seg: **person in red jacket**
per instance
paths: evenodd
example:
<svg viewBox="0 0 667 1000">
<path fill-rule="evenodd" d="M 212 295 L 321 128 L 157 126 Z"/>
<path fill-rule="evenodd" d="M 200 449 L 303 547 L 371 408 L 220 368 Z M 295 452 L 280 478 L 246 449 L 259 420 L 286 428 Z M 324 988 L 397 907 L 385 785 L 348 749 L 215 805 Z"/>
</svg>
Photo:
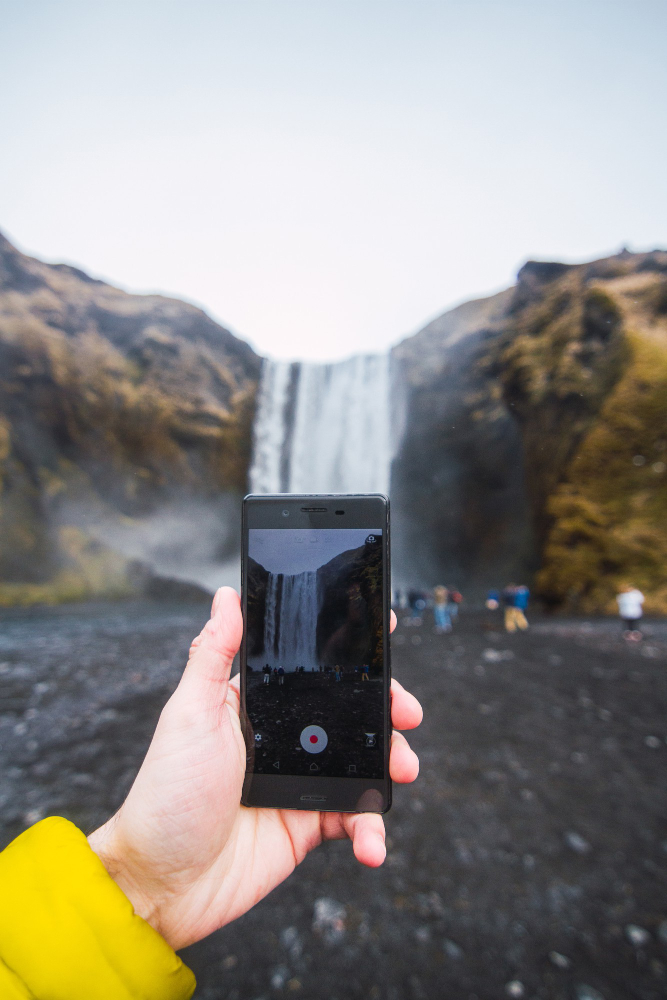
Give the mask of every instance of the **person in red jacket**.
<svg viewBox="0 0 667 1000">
<path fill-rule="evenodd" d="M 6 1000 L 188 1000 L 195 988 L 194 977 L 174 953 L 242 915 L 284 880 L 311 850 L 327 839 L 350 838 L 356 858 L 369 867 L 381 865 L 386 855 L 383 817 L 377 814 L 340 814 L 247 808 L 239 804 L 247 757 L 239 720 L 239 678 L 229 679 L 232 662 L 241 642 L 242 622 L 238 594 L 223 587 L 214 598 L 211 619 L 193 643 L 180 683 L 162 711 L 151 745 L 124 804 L 107 823 L 87 838 L 64 818 L 47 818 L 21 835 L 0 855 L 0 996 Z M 412 782 L 418 774 L 418 759 L 401 733 L 393 732 L 389 770 L 395 782 Z M 392 681 L 392 720 L 396 730 L 413 728 L 421 722 L 422 710 L 414 697 Z"/>
</svg>

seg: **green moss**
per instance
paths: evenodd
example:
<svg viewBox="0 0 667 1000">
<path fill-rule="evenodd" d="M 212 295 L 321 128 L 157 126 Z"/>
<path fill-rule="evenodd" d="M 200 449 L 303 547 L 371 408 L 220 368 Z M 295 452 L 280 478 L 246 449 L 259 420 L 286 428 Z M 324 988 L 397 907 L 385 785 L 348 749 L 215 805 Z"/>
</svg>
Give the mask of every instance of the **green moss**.
<svg viewBox="0 0 667 1000">
<path fill-rule="evenodd" d="M 114 599 L 131 596 L 138 591 L 141 580 L 133 564 L 90 537 L 80 529 L 69 526 L 61 528 L 58 534 L 58 547 L 65 564 L 50 580 L 38 583 L 22 582 L 0 582 L 0 607 L 42 604 L 52 605 L 95 598 Z"/>
<path fill-rule="evenodd" d="M 547 601 L 557 604 L 567 602 L 587 612 L 615 610 L 614 597 L 623 583 L 633 583 L 647 595 L 647 611 L 667 613 L 667 402 L 667 343 L 636 333 L 627 335 L 629 362 L 623 375 L 606 400 L 596 420 L 580 444 L 563 480 L 549 500 L 546 509 L 553 522 L 543 552 L 543 566 L 537 577 L 537 588 Z"/>
</svg>

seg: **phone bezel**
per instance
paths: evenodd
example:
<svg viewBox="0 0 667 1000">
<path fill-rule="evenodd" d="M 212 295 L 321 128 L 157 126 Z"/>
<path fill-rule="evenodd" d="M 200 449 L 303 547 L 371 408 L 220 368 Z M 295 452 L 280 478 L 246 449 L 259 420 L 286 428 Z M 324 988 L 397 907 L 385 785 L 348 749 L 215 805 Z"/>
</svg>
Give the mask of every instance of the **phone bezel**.
<svg viewBox="0 0 667 1000">
<path fill-rule="evenodd" d="M 389 759 L 391 731 L 390 585 L 389 499 L 383 494 L 287 494 L 257 495 L 249 494 L 243 499 L 242 514 L 241 599 L 244 624 L 240 662 L 241 724 L 250 756 L 254 745 L 245 709 L 246 647 L 246 591 L 245 578 L 250 528 L 298 529 L 303 528 L 382 528 L 383 546 L 383 574 L 384 612 L 383 616 L 384 684 L 384 777 L 380 779 L 320 776 L 268 775 L 246 770 L 241 803 L 251 806 L 339 812 L 373 812 L 384 813 L 391 807 L 392 787 L 389 772 Z M 327 507 L 326 512 L 308 512 L 301 510 L 305 506 Z M 335 510 L 345 510 L 344 515 L 336 515 Z M 286 509 L 290 512 L 286 518 L 281 511 Z"/>
</svg>

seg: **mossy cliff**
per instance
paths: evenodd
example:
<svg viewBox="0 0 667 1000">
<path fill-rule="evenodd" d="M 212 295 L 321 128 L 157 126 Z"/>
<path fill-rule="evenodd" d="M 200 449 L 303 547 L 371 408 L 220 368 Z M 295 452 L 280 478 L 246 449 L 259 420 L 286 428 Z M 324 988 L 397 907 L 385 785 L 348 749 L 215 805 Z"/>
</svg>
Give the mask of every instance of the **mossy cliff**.
<svg viewBox="0 0 667 1000">
<path fill-rule="evenodd" d="M 164 506 L 177 504 L 186 514 L 190 503 L 219 503 L 222 495 L 241 496 L 246 486 L 255 396 L 261 362 L 252 349 L 191 305 L 159 296 L 130 295 L 64 265 L 49 265 L 25 256 L 0 237 L 0 604 L 135 592 L 143 576 L 134 562 L 118 555 L 97 536 L 98 524 L 127 526 Z"/>
<path fill-rule="evenodd" d="M 536 590 L 548 604 L 586 611 L 615 611 L 615 595 L 623 583 L 635 584 L 646 593 L 648 611 L 667 612 L 667 253 L 624 254 L 582 266 L 528 264 L 520 274 L 503 333 L 488 362 L 502 389 L 505 402 L 517 416 L 521 429 L 527 492 L 531 506 L 539 568 L 535 578 Z"/>
<path fill-rule="evenodd" d="M 647 611 L 667 612 L 667 252 L 626 253 L 585 265 L 530 262 L 521 269 L 515 288 L 449 311 L 393 350 L 394 397 L 401 440 L 393 467 L 394 551 L 398 581 L 451 582 L 472 593 L 516 579 L 531 582 L 537 595 L 550 606 L 588 611 L 615 611 L 615 595 L 622 582 L 636 583 L 647 595 Z"/>
</svg>

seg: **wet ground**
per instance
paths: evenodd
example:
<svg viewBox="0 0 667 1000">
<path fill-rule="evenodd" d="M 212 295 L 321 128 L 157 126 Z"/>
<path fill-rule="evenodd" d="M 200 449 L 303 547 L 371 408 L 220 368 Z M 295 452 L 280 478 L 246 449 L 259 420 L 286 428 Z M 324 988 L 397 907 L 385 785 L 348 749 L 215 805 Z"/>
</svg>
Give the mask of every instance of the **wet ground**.
<svg viewBox="0 0 667 1000">
<path fill-rule="evenodd" d="M 450 636 L 434 636 L 428 621 L 419 628 L 400 623 L 393 645 L 395 673 L 423 699 L 428 716 L 412 740 L 422 757 L 422 774 L 415 786 L 395 789 L 395 805 L 387 818 L 389 853 L 386 865 L 376 872 L 358 868 L 346 843 L 331 844 L 311 855 L 292 878 L 243 918 L 183 954 L 197 975 L 199 1000 L 275 1000 L 292 997 L 483 1000 L 508 997 L 619 1000 L 667 997 L 667 786 L 665 780 L 667 721 L 667 623 L 648 623 L 644 643 L 626 646 L 614 621 L 585 622 L 534 619 L 530 633 L 507 637 L 490 614 L 469 612 Z M 28 825 L 47 814 L 64 814 L 88 830 L 109 816 L 128 789 L 162 705 L 177 680 L 190 641 L 206 618 L 206 608 L 147 604 L 0 613 L 0 797 L 3 845 Z"/>
</svg>

